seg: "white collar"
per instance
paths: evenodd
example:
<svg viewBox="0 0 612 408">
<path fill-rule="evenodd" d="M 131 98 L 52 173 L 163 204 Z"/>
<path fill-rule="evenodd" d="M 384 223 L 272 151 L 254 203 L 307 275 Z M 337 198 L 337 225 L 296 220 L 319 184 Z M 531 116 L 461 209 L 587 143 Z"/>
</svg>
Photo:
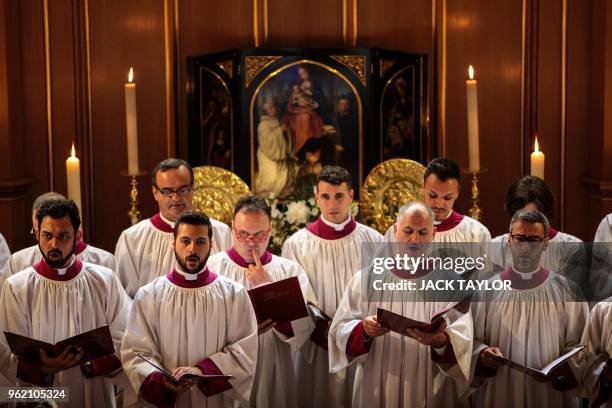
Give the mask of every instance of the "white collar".
<svg viewBox="0 0 612 408">
<path fill-rule="evenodd" d="M 321 215 L 321 220 L 328 226 L 332 228 L 337 231 L 341 231 L 349 224 L 352 219 L 352 218 L 349 213 L 349 215 L 346 220 L 339 224 L 333 223 L 327 220 L 322 216 Z"/>
<path fill-rule="evenodd" d="M 522 280 L 530 280 L 540 271 L 541 267 L 539 265 L 534 271 L 530 272 L 521 272 L 512 267 L 513 271 L 520 276 Z"/>
<path fill-rule="evenodd" d="M 440 221 L 436 221 L 434 218 L 434 226 L 440 225 L 443 222 L 449 218 L 452 213 L 453 210 L 451 209 L 447 215 L 444 219 L 444 220 Z"/>
<path fill-rule="evenodd" d="M 176 272 L 180 274 L 188 281 L 194 281 L 198 279 L 199 274 L 203 272 L 206 268 L 206 266 L 204 266 L 202 270 L 197 273 L 194 274 L 183 271 L 181 267 L 177 264 L 176 263 L 175 268 Z"/>
<path fill-rule="evenodd" d="M 173 228 L 174 228 L 175 224 L 175 222 L 173 222 L 164 217 L 160 211 L 160 217 L 164 222 L 168 224 Z"/>
<path fill-rule="evenodd" d="M 73 255 L 72 255 L 70 263 L 64 268 L 58 268 L 56 269 L 59 276 L 62 276 L 66 274 L 67 270 L 68 269 L 74 264 L 76 257 Z"/>
</svg>

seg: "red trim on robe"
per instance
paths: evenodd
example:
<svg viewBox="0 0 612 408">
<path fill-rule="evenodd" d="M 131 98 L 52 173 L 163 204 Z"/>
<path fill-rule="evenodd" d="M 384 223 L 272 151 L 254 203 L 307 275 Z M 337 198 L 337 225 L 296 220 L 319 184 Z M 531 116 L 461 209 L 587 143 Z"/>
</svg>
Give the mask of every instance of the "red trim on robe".
<svg viewBox="0 0 612 408">
<path fill-rule="evenodd" d="M 87 248 L 88 244 L 81 240 L 80 240 L 75 244 L 74 253 L 76 255 L 78 255 L 82 253 Z"/>
<path fill-rule="evenodd" d="M 251 265 L 256 263 L 251 263 L 247 262 L 235 249 L 234 246 L 226 251 L 226 253 L 231 260 L 238 265 L 243 268 L 247 268 Z M 260 259 L 262 265 L 268 265 L 272 260 L 272 255 L 267 249 L 263 254 Z"/>
<path fill-rule="evenodd" d="M 54 380 L 54 374 L 43 374 L 40 370 L 40 363 L 36 363 L 27 361 L 21 358 L 18 358 L 18 363 L 16 377 L 19 379 L 28 383 L 43 387 L 52 387 Z"/>
<path fill-rule="evenodd" d="M 443 232 L 448 231 L 458 226 L 464 218 L 464 215 L 460 214 L 452 209 L 450 215 L 444 220 L 440 222 L 440 224 L 435 225 L 436 232 Z"/>
<path fill-rule="evenodd" d="M 206 267 L 203 271 L 199 273 L 196 280 L 187 280 L 182 274 L 178 272 L 174 269 L 167 275 L 169 281 L 177 286 L 184 288 L 197 288 L 206 286 L 214 282 L 218 275 L 211 271 Z"/>
<path fill-rule="evenodd" d="M 503 280 L 510 280 L 512 289 L 524 290 L 534 288 L 545 282 L 547 278 L 550 273 L 550 271 L 545 268 L 541 266 L 538 272 L 533 275 L 531 279 L 522 279 L 522 277 L 510 267 L 500 273 L 500 278 Z"/>
<path fill-rule="evenodd" d="M 160 372 L 156 371 L 147 376 L 141 385 L 140 389 L 140 393 L 146 401 L 160 408 L 170 408 L 174 407 L 177 394 L 165 388 L 164 379 L 164 375 Z"/>
<path fill-rule="evenodd" d="M 86 377 L 89 378 L 94 378 L 99 376 L 103 376 L 113 372 L 121 368 L 122 364 L 118 357 L 114 354 L 109 354 L 109 355 L 90 361 L 91 366 L 91 370 Z"/>
<path fill-rule="evenodd" d="M 57 269 L 51 267 L 47 264 L 43 258 L 37 263 L 33 267 L 36 272 L 42 276 L 49 279 L 57 281 L 67 281 L 72 279 L 80 273 L 82 269 L 82 263 L 79 259 L 75 259 L 73 263 L 66 271 L 65 275 L 59 275 Z"/>
<path fill-rule="evenodd" d="M 274 325 L 274 329 L 286 336 L 290 338 L 294 336 L 294 332 L 292 327 L 291 322 L 287 322 L 283 323 Z"/>
<path fill-rule="evenodd" d="M 496 376 L 497 372 L 497 368 L 492 367 L 488 367 L 482 363 L 482 356 L 483 352 L 487 349 L 483 349 L 479 354 L 479 356 L 475 370 L 475 376 L 482 377 L 492 377 Z"/>
<path fill-rule="evenodd" d="M 431 270 L 420 268 L 413 274 L 411 271 L 403 270 L 399 270 L 394 268 L 389 270 L 396 276 L 402 279 L 414 279 L 419 278 L 428 274 Z"/>
<path fill-rule="evenodd" d="M 158 213 L 149 219 L 153 226 L 160 230 L 164 232 L 171 233 L 174 231 L 172 226 L 164 221 L 161 217 L 160 213 Z"/>
<path fill-rule="evenodd" d="M 558 234 L 558 230 L 554 229 L 551 225 L 549 228 L 548 238 L 551 239 L 552 239 Z"/>
<path fill-rule="evenodd" d="M 446 347 L 442 355 L 439 354 L 435 351 L 433 346 L 430 346 L 431 354 L 432 361 L 439 364 L 452 365 L 456 364 L 457 362 L 453 347 L 451 342 L 447 339 Z"/>
<path fill-rule="evenodd" d="M 216 394 L 221 393 L 232 388 L 232 386 L 229 381 L 224 379 L 218 380 L 208 380 L 199 382 L 198 386 L 203 393 L 208 397 Z M 211 359 L 208 358 L 196 364 L 197 367 L 199 367 L 204 375 L 223 375 L 223 373 Z"/>
<path fill-rule="evenodd" d="M 362 319 L 352 330 L 346 345 L 346 353 L 349 357 L 356 358 L 361 355 L 365 354 L 369 351 L 365 341 L 364 323 Z"/>
<path fill-rule="evenodd" d="M 333 228 L 324 223 L 320 217 L 317 220 L 307 226 L 306 229 L 313 234 L 323 239 L 330 240 L 335 240 L 343 238 L 351 234 L 356 228 L 357 224 L 352 217 L 348 224 L 340 231 L 337 231 Z"/>
</svg>

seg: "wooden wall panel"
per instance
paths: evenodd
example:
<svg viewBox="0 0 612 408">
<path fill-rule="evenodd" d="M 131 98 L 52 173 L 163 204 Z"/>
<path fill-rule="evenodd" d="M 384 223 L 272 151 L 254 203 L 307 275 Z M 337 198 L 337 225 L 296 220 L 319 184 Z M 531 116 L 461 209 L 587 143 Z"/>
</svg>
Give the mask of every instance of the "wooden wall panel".
<svg viewBox="0 0 612 408">
<path fill-rule="evenodd" d="M 521 175 L 520 163 L 521 157 L 520 143 L 521 125 L 521 3 L 509 0 L 492 3 L 486 0 L 447 1 L 447 31 L 446 126 L 446 155 L 457 162 L 463 170 L 468 167 L 466 92 L 467 67 L 471 64 L 475 67 L 478 88 L 479 125 L 481 166 L 489 171 L 480 175 L 481 207 L 484 212 L 484 221 L 494 237 L 506 231 L 508 219 L 503 207 L 507 186 Z M 462 185 L 462 191 L 459 201 L 459 209 L 465 213 L 471 206 L 469 198 L 470 191 L 469 176 L 465 175 Z"/>
<path fill-rule="evenodd" d="M 129 208 L 129 179 L 119 174 L 127 168 L 127 156 L 125 122 L 124 87 L 130 66 L 134 66 L 137 88 L 139 151 L 140 168 L 149 172 L 167 153 L 165 94 L 164 26 L 163 1 L 140 0 L 127 2 L 115 0 L 106 2 L 89 1 L 89 12 L 91 63 L 91 78 L 93 173 L 93 200 L 95 205 L 93 222 L 93 243 L 113 252 L 119 233 L 130 224 L 126 213 Z M 156 210 L 148 177 L 139 177 L 140 201 L 139 208 L 144 218 L 151 216 Z"/>
<path fill-rule="evenodd" d="M 346 2 L 347 14 L 350 0 L 319 0 L 303 1 L 267 0 L 268 6 L 268 24 L 269 36 L 267 44 L 265 42 L 265 28 L 263 44 L 271 47 L 343 47 L 343 2 Z M 266 0 L 258 0 L 263 5 L 262 12 L 265 16 L 265 8 Z M 262 22 L 265 27 L 265 21 Z"/>
</svg>

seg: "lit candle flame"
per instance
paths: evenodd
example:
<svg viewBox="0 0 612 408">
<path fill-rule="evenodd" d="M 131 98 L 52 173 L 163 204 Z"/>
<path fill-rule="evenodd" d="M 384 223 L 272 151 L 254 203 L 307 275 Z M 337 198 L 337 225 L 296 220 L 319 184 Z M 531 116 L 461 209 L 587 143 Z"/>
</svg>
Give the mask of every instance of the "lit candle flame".
<svg viewBox="0 0 612 408">
<path fill-rule="evenodd" d="M 472 65 L 469 65 L 468 72 L 470 81 L 471 80 L 475 79 L 474 78 L 474 69 Z"/>
<path fill-rule="evenodd" d="M 71 152 L 71 156 L 72 158 L 76 158 L 76 155 L 74 143 L 72 145 Z"/>
<path fill-rule="evenodd" d="M 133 69 L 131 66 L 130 69 L 128 76 L 128 80 L 130 84 L 131 83 L 133 82 L 133 75 L 134 77 Z"/>
<path fill-rule="evenodd" d="M 536 135 L 535 140 L 534 152 L 539 152 L 539 146 L 537 138 L 537 137 Z"/>
</svg>

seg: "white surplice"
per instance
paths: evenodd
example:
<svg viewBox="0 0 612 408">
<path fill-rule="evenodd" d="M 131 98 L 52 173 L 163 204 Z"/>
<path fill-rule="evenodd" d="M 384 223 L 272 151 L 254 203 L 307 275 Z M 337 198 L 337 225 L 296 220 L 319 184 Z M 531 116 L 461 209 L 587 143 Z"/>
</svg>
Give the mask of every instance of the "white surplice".
<svg viewBox="0 0 612 408">
<path fill-rule="evenodd" d="M 2 269 L 8 260 L 11 254 L 9 248 L 5 239 L 3 235 L 1 233 L 0 235 L 0 270 L 3 270 Z M 1 289 L 1 284 L 0 287 Z"/>
<path fill-rule="evenodd" d="M 296 382 L 291 351 L 297 351 L 308 340 L 314 326 L 310 316 L 290 322 L 294 336 L 289 337 L 274 329 L 259 336 L 259 341 L 257 371 L 253 387 L 253 394 L 251 400 L 257 407 L 293 407 L 297 406 Z M 301 266 L 293 261 L 272 255 L 270 261 L 262 266 L 274 281 L 277 281 L 297 276 L 305 301 L 315 301 L 315 297 L 307 277 Z M 210 269 L 251 289 L 253 284 L 247 279 L 248 269 L 236 262 L 224 251 L 213 256 L 208 260 L 207 265 Z"/>
<path fill-rule="evenodd" d="M 356 274 L 350 282 L 332 323 L 329 336 L 330 366 L 332 371 L 338 371 L 350 365 L 357 365 L 353 403 L 353 407 L 442 407 L 467 406 L 466 402 L 458 401 L 459 390 L 467 389 L 470 372 L 470 360 L 472 351 L 473 323 L 469 312 L 464 314 L 451 312 L 453 318 L 448 320 L 446 331 L 456 359 L 456 363 L 438 364 L 432 361 L 433 350 L 411 338 L 392 332 L 371 340 L 368 352 L 357 357 L 347 355 L 347 344 L 354 329 L 359 330 L 360 322 L 368 316 L 376 315 L 379 307 L 400 315 L 421 321 L 429 321 L 432 316 L 455 302 L 428 299 L 418 290 L 393 292 L 389 290 L 368 294 L 365 287 L 372 288 L 372 279 L 379 279 L 380 275 L 373 275 L 370 269 L 364 269 Z M 452 272 L 445 273 L 435 271 L 421 277 L 410 279 L 419 287 L 424 280 L 451 280 L 457 276 L 449 276 Z M 387 271 L 381 281 L 397 283 L 403 280 Z"/>
<path fill-rule="evenodd" d="M 138 289 L 158 277 L 166 274 L 173 268 L 175 261 L 174 252 L 172 248 L 173 234 L 172 229 L 175 225 L 158 214 L 150 219 L 144 220 L 122 232 L 116 245 L 115 254 L 118 264 L 117 272 L 121 282 L 129 296 L 133 298 Z M 228 226 L 221 222 L 211 219 L 213 230 L 211 254 L 223 251 L 231 246 L 231 234 Z"/>
<path fill-rule="evenodd" d="M 591 403 L 597 398 L 600 390 L 600 378 L 608 359 L 612 357 L 612 298 L 609 298 L 604 301 L 597 304 L 592 309 L 582 337 L 582 344 L 588 347 L 587 352 L 582 362 L 582 373 L 581 380 L 583 395 L 589 398 Z M 612 408 L 612 396 L 607 402 L 600 406 Z"/>
<path fill-rule="evenodd" d="M 228 407 L 249 401 L 256 364 L 257 352 L 257 322 L 248 294 L 243 286 L 222 276 L 215 276 L 212 282 L 204 286 L 193 288 L 185 288 L 172 283 L 167 276 L 161 276 L 139 289 L 134 300 L 121 348 L 122 365 L 135 390 L 139 390 L 146 377 L 157 370 L 135 355 L 140 353 L 149 359 L 171 371 L 180 366 L 193 366 L 206 359 L 210 359 L 222 373 L 234 376 L 229 381 L 232 386 L 230 390 L 206 397 L 196 385 L 177 397 L 175 407 Z"/>
<path fill-rule="evenodd" d="M 105 325 L 109 325 L 117 357 L 128 317 L 131 302 L 113 271 L 104 267 L 83 262 L 81 271 L 72 279 L 64 281 L 50 279 L 39 274 L 32 266 L 9 277 L 3 286 L 0 307 L 0 329 L 53 344 L 60 341 Z M 90 379 L 84 377 L 79 366 L 54 374 L 53 387 L 69 387 L 69 403 L 61 406 L 76 407 L 115 407 L 115 395 L 110 379 L 102 376 Z M 22 381 L 16 379 L 17 359 L 6 352 L 8 348 L 5 338 L 0 336 L 0 368 L 7 379 L 23 385 Z"/>
<path fill-rule="evenodd" d="M 4 268 L 0 268 L 0 290 L 4 282 L 8 277 L 37 263 L 43 258 L 38 245 L 33 246 L 23 249 L 12 254 L 9 259 Z M 117 262 L 113 254 L 102 249 L 86 244 L 83 250 L 76 254 L 77 259 L 89 263 L 106 267 L 115 272 L 117 271 Z"/>
<path fill-rule="evenodd" d="M 612 242 L 612 213 L 606 215 L 601 221 L 596 231 L 593 242 Z"/>
<path fill-rule="evenodd" d="M 348 283 L 354 274 L 366 265 L 377 250 L 376 245 L 384 239 L 380 233 L 360 223 L 356 223 L 356 227 L 350 234 L 338 239 L 324 239 L 304 228 L 292 235 L 283 245 L 282 257 L 295 261 L 303 267 L 309 279 L 317 300 L 316 304 L 329 316 L 333 318 Z M 297 358 L 296 365 L 298 384 L 298 405 L 304 407 L 319 406 L 320 401 L 326 401 L 332 407 L 350 406 L 353 387 L 354 369 L 344 370 L 330 375 L 328 352 L 312 342 L 307 342 L 301 350 L 302 358 Z"/>
<path fill-rule="evenodd" d="M 587 302 L 575 301 L 580 298 L 576 294 L 578 290 L 570 280 L 550 271 L 543 283 L 529 289 L 517 289 L 493 292 L 482 295 L 486 301 L 472 303 L 473 318 L 475 326 L 475 340 L 472 369 L 476 369 L 476 362 L 480 352 L 486 347 L 499 347 L 503 356 L 516 362 L 534 368 L 541 368 L 579 344 L 588 314 Z M 579 402 L 574 391 L 561 392 L 553 389 L 551 382 L 540 383 L 528 375 L 507 366 L 501 366 L 494 377 L 488 378 L 475 376 L 473 384 L 480 385 L 473 397 L 476 407 L 514 407 L 535 408 L 578 407 Z M 500 280 L 500 274 L 496 274 L 491 280 Z"/>
</svg>

